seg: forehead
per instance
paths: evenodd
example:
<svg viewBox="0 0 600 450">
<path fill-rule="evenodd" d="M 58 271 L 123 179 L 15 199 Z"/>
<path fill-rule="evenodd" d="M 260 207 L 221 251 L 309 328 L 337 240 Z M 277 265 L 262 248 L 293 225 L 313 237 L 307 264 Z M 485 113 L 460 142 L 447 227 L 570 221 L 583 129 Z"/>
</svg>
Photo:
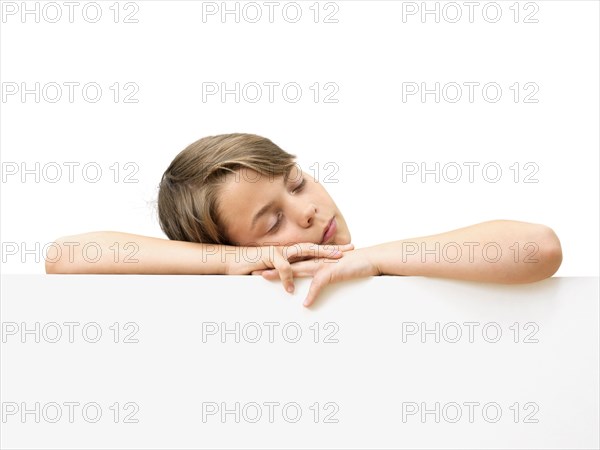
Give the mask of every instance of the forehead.
<svg viewBox="0 0 600 450">
<path fill-rule="evenodd" d="M 251 169 L 246 168 L 242 168 L 233 173 L 228 173 L 224 179 L 220 191 L 220 199 L 222 203 L 246 203 L 239 200 L 248 200 L 253 199 L 260 200 L 260 197 L 283 187 L 283 176 L 275 177 L 276 176 L 263 175 Z"/>
<path fill-rule="evenodd" d="M 286 183 L 293 183 L 302 179 L 303 172 L 299 166 L 295 163 L 288 171 L 286 176 L 282 175 L 277 176 L 273 175 L 263 175 L 249 168 L 241 168 L 232 173 L 228 173 L 224 179 L 221 187 L 219 191 L 221 202 L 229 204 L 233 202 L 240 203 L 236 201 L 242 199 L 248 200 L 253 199 L 260 200 L 261 197 L 269 193 L 273 193 L 284 188 Z"/>
</svg>

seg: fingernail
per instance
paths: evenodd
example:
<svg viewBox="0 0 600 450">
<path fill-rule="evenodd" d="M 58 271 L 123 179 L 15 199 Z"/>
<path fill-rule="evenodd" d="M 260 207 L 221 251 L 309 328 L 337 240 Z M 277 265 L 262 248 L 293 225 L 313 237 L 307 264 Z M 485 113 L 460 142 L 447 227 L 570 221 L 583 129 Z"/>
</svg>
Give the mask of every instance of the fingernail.
<svg viewBox="0 0 600 450">
<path fill-rule="evenodd" d="M 294 286 L 290 285 L 286 288 L 287 292 L 292 293 L 294 290 Z"/>
</svg>

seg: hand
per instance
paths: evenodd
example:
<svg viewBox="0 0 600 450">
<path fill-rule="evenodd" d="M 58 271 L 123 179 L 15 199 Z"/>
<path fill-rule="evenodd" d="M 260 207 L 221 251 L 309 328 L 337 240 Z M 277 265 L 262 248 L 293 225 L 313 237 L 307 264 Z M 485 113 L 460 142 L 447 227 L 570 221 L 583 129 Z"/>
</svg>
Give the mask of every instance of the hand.
<svg viewBox="0 0 600 450">
<path fill-rule="evenodd" d="M 275 269 L 285 288 L 290 293 L 294 293 L 293 273 L 290 263 L 303 261 L 320 257 L 324 260 L 341 259 L 344 255 L 344 251 L 353 250 L 354 244 L 336 245 L 320 245 L 310 242 L 281 246 L 270 246 L 254 247 L 253 250 L 247 250 L 250 255 L 260 254 L 258 262 L 254 260 L 249 263 L 243 262 L 227 269 L 227 274 L 232 275 L 251 274 L 255 275 L 260 273 L 264 270 Z"/>
<path fill-rule="evenodd" d="M 377 276 L 382 274 L 375 262 L 374 251 L 372 248 L 365 248 L 356 250 L 344 251 L 344 258 L 334 261 L 323 259 L 315 259 L 307 261 L 301 261 L 291 264 L 291 269 L 295 277 L 306 277 L 313 276 L 313 280 L 311 284 L 306 298 L 303 303 L 304 306 L 310 306 L 324 287 L 329 284 L 352 279 L 371 276 Z M 265 279 L 272 280 L 277 280 L 279 276 L 277 268 L 269 270 L 262 270 L 251 272 L 254 274 L 261 274 Z"/>
</svg>

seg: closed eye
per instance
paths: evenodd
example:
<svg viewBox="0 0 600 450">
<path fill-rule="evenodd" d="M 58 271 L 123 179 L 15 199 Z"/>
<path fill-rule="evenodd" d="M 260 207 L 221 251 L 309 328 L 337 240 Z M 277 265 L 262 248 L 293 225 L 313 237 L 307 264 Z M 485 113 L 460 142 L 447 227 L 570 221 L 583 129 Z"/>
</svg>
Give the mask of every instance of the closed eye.
<svg viewBox="0 0 600 450">
<path fill-rule="evenodd" d="M 297 188 L 293 191 L 292 191 L 293 193 L 301 191 L 305 187 L 306 183 L 306 179 L 303 177 L 302 181 Z"/>
<path fill-rule="evenodd" d="M 282 217 L 281 214 L 278 214 L 278 217 L 276 222 L 274 226 L 269 230 L 267 234 L 271 234 L 275 232 L 279 229 L 280 226 L 282 221 Z M 291 192 L 294 193 L 302 191 L 306 184 L 306 180 L 303 176 L 301 183 Z"/>
</svg>

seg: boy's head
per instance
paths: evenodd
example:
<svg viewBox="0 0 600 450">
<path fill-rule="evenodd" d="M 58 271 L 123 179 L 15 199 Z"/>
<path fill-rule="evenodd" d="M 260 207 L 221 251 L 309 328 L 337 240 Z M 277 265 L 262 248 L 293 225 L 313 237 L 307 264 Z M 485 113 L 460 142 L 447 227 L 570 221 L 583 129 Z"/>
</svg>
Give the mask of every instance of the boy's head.
<svg viewBox="0 0 600 450">
<path fill-rule="evenodd" d="M 194 142 L 177 155 L 163 175 L 159 188 L 158 209 L 160 226 L 170 240 L 231 245 L 286 245 L 298 242 L 310 242 L 321 243 L 324 230 L 334 216 L 338 231 L 326 243 L 344 244 L 350 242 L 350 234 L 342 215 L 333 201 L 321 184 L 308 174 L 302 171 L 294 161 L 297 156 L 287 153 L 267 138 L 251 134 L 236 133 L 206 137 Z M 262 209 L 264 213 L 255 218 Z"/>
</svg>

